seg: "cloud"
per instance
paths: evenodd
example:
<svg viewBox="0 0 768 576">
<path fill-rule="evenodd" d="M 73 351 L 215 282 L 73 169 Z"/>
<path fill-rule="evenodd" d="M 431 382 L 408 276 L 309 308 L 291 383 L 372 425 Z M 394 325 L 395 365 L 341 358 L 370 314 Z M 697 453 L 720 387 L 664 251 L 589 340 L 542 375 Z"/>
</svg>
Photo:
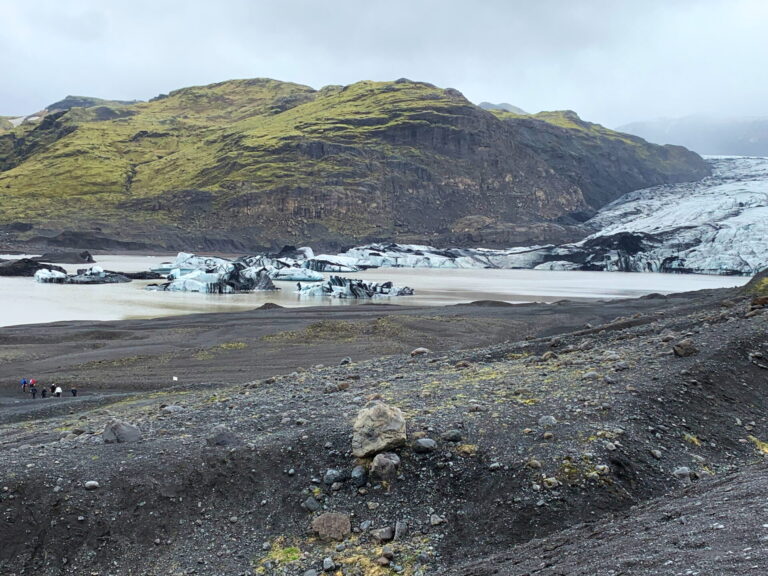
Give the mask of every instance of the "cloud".
<svg viewBox="0 0 768 576">
<path fill-rule="evenodd" d="M 326 1 L 306 0 L 258 1 L 254 0 L 184 1 L 106 3 L 93 0 L 0 0 L 0 51 L 3 55 L 3 81 L 0 85 L 0 114 L 27 114 L 70 93 L 122 99 L 147 98 L 179 87 L 245 77 L 271 77 L 320 87 L 366 79 L 382 80 L 409 77 L 459 89 L 472 100 L 507 101 L 530 110 L 571 108 L 587 119 L 613 125 L 644 118 L 712 112 L 767 115 L 768 79 L 761 72 L 768 42 L 760 24 L 768 21 L 768 4 L 759 0 L 651 0 L 629 2 L 622 0 L 459 1 L 455 0 Z"/>
</svg>

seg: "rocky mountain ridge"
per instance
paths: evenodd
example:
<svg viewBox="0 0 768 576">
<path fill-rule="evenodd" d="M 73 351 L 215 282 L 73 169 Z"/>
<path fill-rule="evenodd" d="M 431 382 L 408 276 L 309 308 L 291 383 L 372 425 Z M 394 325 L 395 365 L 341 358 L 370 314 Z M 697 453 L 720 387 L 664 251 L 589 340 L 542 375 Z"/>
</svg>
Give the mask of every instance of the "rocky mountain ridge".
<svg viewBox="0 0 768 576">
<path fill-rule="evenodd" d="M 374 240 L 424 241 L 434 244 L 505 246 L 580 239 L 585 233 L 579 224 L 606 203 L 627 192 L 657 184 L 700 179 L 710 171 L 700 157 L 680 147 L 662 147 L 585 122 L 572 112 L 541 113 L 524 117 L 502 110 L 487 111 L 467 101 L 458 91 L 403 79 L 393 82 L 367 82 L 317 89 L 268 79 L 252 79 L 181 89 L 144 103 L 124 103 L 69 101 L 72 106 L 0 133 L 0 221 L 5 241 L 31 242 L 46 246 L 190 249 L 274 249 L 286 244 L 339 248 Z"/>
</svg>

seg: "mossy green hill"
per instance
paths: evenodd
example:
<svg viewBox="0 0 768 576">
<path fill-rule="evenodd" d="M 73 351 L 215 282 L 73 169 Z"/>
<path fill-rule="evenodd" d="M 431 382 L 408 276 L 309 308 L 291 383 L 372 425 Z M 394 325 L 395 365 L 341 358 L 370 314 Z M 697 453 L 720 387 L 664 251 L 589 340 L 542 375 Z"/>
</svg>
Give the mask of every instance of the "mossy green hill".
<svg viewBox="0 0 768 576">
<path fill-rule="evenodd" d="M 288 244 L 308 244 L 331 248 L 372 240 L 404 240 L 492 245 L 564 240 L 581 234 L 573 225 L 604 204 L 631 190 L 661 183 L 697 179 L 709 173 L 703 159 L 681 147 L 659 146 L 585 122 L 571 112 L 552 112 L 529 116 L 479 109 L 456 91 L 414 81 L 366 82 L 320 89 L 267 79 L 253 79 L 180 89 L 144 103 L 123 103 L 68 96 L 75 105 L 51 111 L 39 122 L 0 130 L 0 225 L 17 232 L 19 239 L 60 237 L 64 243 L 87 242 L 66 231 L 78 231 L 93 244 L 100 237 L 170 248 L 270 248 Z"/>
</svg>

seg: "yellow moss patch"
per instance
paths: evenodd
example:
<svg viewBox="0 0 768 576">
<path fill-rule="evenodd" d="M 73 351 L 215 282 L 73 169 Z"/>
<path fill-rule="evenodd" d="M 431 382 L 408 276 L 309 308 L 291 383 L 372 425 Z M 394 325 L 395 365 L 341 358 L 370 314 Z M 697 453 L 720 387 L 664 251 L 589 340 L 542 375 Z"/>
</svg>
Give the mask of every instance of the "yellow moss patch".
<svg viewBox="0 0 768 576">
<path fill-rule="evenodd" d="M 747 438 L 755 445 L 759 452 L 768 455 L 768 442 L 762 441 L 755 437 L 751 435 Z"/>
<path fill-rule="evenodd" d="M 457 446 L 456 451 L 462 456 L 467 457 L 471 457 L 476 455 L 478 451 L 478 446 L 474 444 L 464 444 Z"/>
<path fill-rule="evenodd" d="M 701 442 L 695 435 L 687 434 L 688 433 L 684 434 L 684 440 L 689 443 L 696 446 L 701 446 Z"/>
</svg>

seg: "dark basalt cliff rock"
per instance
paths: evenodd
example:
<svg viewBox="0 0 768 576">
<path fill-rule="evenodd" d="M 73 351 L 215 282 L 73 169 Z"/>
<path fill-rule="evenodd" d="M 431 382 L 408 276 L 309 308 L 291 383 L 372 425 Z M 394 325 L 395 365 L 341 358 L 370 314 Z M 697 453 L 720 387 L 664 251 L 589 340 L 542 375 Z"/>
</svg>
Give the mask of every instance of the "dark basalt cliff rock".
<svg viewBox="0 0 768 576">
<path fill-rule="evenodd" d="M 273 249 L 288 243 L 330 249 L 378 240 L 498 246 L 575 240 L 585 235 L 579 224 L 603 205 L 629 191 L 661 183 L 700 179 L 710 170 L 699 156 L 679 147 L 659 146 L 582 121 L 572 111 L 521 116 L 505 110 L 485 110 L 467 101 L 458 91 L 413 81 L 369 82 L 319 89 L 258 78 L 183 89 L 145 104 L 75 107 L 50 114 L 35 126 L 23 126 L 0 137 L 0 225 L 21 221 L 34 223 L 38 242 L 48 245 L 99 248 L 87 240 L 116 241 L 127 247 Z M 19 240 L 31 240 L 32 232 L 17 234 Z"/>
</svg>

